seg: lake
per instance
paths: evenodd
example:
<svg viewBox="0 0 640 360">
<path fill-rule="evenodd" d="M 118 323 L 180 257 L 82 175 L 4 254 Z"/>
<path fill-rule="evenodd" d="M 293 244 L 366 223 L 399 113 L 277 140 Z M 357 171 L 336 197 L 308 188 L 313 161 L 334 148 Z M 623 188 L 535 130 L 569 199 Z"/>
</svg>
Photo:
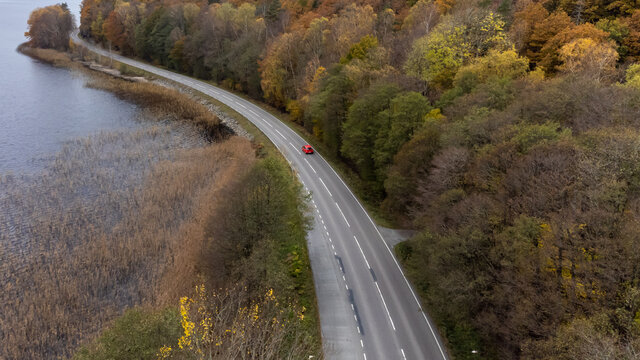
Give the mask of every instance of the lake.
<svg viewBox="0 0 640 360">
<path fill-rule="evenodd" d="M 134 121 L 137 110 L 137 106 L 118 99 L 110 93 L 84 87 L 85 79 L 65 69 L 56 68 L 25 56 L 15 51 L 17 46 L 25 40 L 24 33 L 27 29 L 27 20 L 30 13 L 35 8 L 50 5 L 52 1 L 16 1 L 0 0 L 0 174 L 32 172 L 43 167 L 43 159 L 60 149 L 65 141 L 91 134 L 101 130 L 111 130 L 137 127 L 141 125 Z M 77 17 L 79 12 L 79 1 L 71 1 L 67 3 Z"/>
</svg>

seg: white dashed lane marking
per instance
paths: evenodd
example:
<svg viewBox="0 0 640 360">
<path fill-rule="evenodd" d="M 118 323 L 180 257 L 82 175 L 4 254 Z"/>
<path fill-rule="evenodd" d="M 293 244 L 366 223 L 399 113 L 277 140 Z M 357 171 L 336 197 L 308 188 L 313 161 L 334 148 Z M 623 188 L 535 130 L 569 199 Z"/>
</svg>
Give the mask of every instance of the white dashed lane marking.
<svg viewBox="0 0 640 360">
<path fill-rule="evenodd" d="M 371 267 L 360 245 L 358 240 L 354 234 L 354 238 L 359 249 L 363 257 L 368 268 L 369 269 L 371 269 Z"/>
<path fill-rule="evenodd" d="M 328 188 L 322 179 L 323 178 L 318 178 L 325 188 L 327 192 L 328 192 L 331 197 L 332 197 L 332 195 Z"/>
<path fill-rule="evenodd" d="M 346 217 L 337 203 L 336 204 L 335 202 L 336 206 L 341 214 L 343 218 L 348 226 L 349 228 L 350 226 L 350 225 L 346 218 Z"/>
<path fill-rule="evenodd" d="M 378 281 L 374 282 L 376 286 L 383 303 L 385 309 L 387 313 L 389 319 L 391 323 L 393 330 L 396 331 L 396 329 L 392 318 L 389 311 L 385 300 L 382 294 L 379 286 L 377 282 Z"/>
<path fill-rule="evenodd" d="M 304 159 L 305 161 L 311 169 L 313 172 L 317 174 L 317 173 L 313 167 L 311 165 L 307 159 Z"/>
<path fill-rule="evenodd" d="M 298 153 L 300 154 L 301 153 L 300 150 L 296 149 L 298 148 L 290 142 L 289 143 L 294 150 Z"/>
</svg>

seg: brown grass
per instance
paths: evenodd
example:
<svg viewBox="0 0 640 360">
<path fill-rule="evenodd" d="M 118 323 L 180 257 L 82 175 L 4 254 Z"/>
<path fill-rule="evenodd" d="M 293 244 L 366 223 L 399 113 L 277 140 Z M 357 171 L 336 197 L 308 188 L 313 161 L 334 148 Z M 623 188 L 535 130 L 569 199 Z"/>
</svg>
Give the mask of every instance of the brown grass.
<svg viewBox="0 0 640 360">
<path fill-rule="evenodd" d="M 2 179 L 0 185 L 0 209 L 8 209 L 0 214 L 0 244 L 4 244 L 0 261 L 0 337 L 0 358 L 47 358 L 66 357 L 82 342 L 95 336 L 103 326 L 130 306 L 140 304 L 177 304 L 178 295 L 189 293 L 197 281 L 198 257 L 205 243 L 203 227 L 214 212 L 219 195 L 249 168 L 255 159 L 248 141 L 235 137 L 223 143 L 202 147 L 181 149 L 183 141 L 174 138 L 175 128 L 154 127 L 129 134 L 106 134 L 68 144 L 54 159 L 44 175 L 34 179 Z"/>
<path fill-rule="evenodd" d="M 26 55 L 39 60 L 53 65 L 57 67 L 62 67 L 73 68 L 78 67 L 71 59 L 68 53 L 57 51 L 58 50 L 36 48 L 29 46 L 28 43 L 24 43 L 19 45 L 17 49 L 20 52 Z"/>
<path fill-rule="evenodd" d="M 183 94 L 176 90 L 167 88 L 151 83 L 137 83 L 124 81 L 106 76 L 102 74 L 95 74 L 87 86 L 110 91 L 120 98 L 125 100 L 132 101 L 159 114 L 172 114 L 177 118 L 186 121 L 202 128 L 213 139 L 218 139 L 229 134 L 229 130 L 224 127 L 216 115 L 211 112 L 207 107 L 193 100 L 187 95 Z"/>
</svg>

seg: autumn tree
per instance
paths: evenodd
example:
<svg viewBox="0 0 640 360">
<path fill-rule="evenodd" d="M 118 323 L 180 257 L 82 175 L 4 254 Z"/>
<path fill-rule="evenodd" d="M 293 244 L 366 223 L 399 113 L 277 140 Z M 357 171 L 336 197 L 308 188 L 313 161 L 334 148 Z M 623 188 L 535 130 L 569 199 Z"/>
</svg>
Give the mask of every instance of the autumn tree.
<svg viewBox="0 0 640 360">
<path fill-rule="evenodd" d="M 115 49 L 120 50 L 127 55 L 133 54 L 135 49 L 135 28 L 138 23 L 138 15 L 136 7 L 127 2 L 123 2 L 116 7 L 109 15 L 103 24 L 103 33 L 105 38 Z"/>
<path fill-rule="evenodd" d="M 536 5 L 530 5 L 516 16 L 520 28 L 528 27 L 523 40 L 527 42 L 525 46 L 527 57 L 535 64 L 541 67 L 548 73 L 553 73 L 558 70 L 562 62 L 559 54 L 562 47 L 575 40 L 582 38 L 589 38 L 598 43 L 606 41 L 609 35 L 592 24 L 588 23 L 577 25 L 574 24 L 569 16 L 564 11 L 558 11 L 548 16 L 541 21 L 540 18 L 545 14 L 543 9 Z M 533 23 L 533 21 L 538 21 L 538 23 Z"/>
<path fill-rule="evenodd" d="M 424 36 L 430 32 L 439 22 L 441 17 L 436 5 L 433 1 L 427 0 L 419 0 L 409 10 L 407 15 L 402 23 L 401 31 L 396 33 L 395 40 L 391 46 L 393 62 L 395 67 L 401 67 L 410 51 L 411 47 L 415 40 Z"/>
<path fill-rule="evenodd" d="M 403 22 L 402 27 L 402 31 L 413 33 L 419 37 L 424 36 L 432 30 L 438 22 L 440 14 L 437 10 L 437 6 L 433 1 L 427 0 L 419 0 L 412 6 Z"/>
<path fill-rule="evenodd" d="M 583 38 L 588 38 L 597 43 L 602 43 L 607 41 L 608 35 L 606 32 L 598 29 L 593 25 L 589 23 L 567 27 L 548 40 L 541 49 L 540 54 L 542 56 L 538 64 L 544 68 L 549 73 L 551 73 L 558 70 L 561 65 L 562 61 L 560 57 L 560 49 L 567 44 L 568 44 L 575 40 Z"/>
<path fill-rule="evenodd" d="M 80 31 L 80 35 L 86 37 L 91 37 L 95 40 L 100 42 L 104 40 L 104 31 L 103 27 L 106 19 L 114 9 L 116 2 L 112 0 L 83 0 L 81 6 Z"/>
<path fill-rule="evenodd" d="M 357 90 L 365 89 L 369 87 L 371 83 L 381 79 L 390 78 L 397 74 L 397 70 L 390 65 L 390 56 L 389 52 L 386 48 L 379 46 L 377 38 L 370 36 L 364 36 L 358 43 L 354 44 L 347 55 L 340 60 L 345 64 L 344 72 L 354 84 Z"/>
<path fill-rule="evenodd" d="M 548 42 L 558 34 L 567 29 L 569 29 L 575 26 L 568 15 L 563 12 L 557 12 L 548 16 L 538 23 L 531 23 L 532 28 L 526 44 L 526 56 L 535 64 L 540 63 L 545 56 L 542 50 Z M 537 8 L 528 8 L 532 11 L 536 9 L 537 16 L 533 17 L 532 20 L 540 20 L 539 16 L 543 14 L 539 7 Z M 552 53 L 553 49 L 548 49 L 547 53 Z"/>
<path fill-rule="evenodd" d="M 627 68 L 625 76 L 626 84 L 627 86 L 640 90 L 640 64 L 633 64 Z"/>
<path fill-rule="evenodd" d="M 301 64 L 300 54 L 297 48 L 297 44 L 301 42 L 301 35 L 298 33 L 286 33 L 277 38 L 268 50 L 267 55 L 261 63 L 260 68 L 262 76 L 261 84 L 265 99 L 270 103 L 278 107 L 284 107 L 290 99 L 295 99 L 297 95 L 300 68 Z"/>
<path fill-rule="evenodd" d="M 522 77 L 527 73 L 529 63 L 527 59 L 519 56 L 514 50 L 507 50 L 503 51 L 495 50 L 490 50 L 486 56 L 473 59 L 469 64 L 464 66 L 457 72 L 453 83 L 454 87 L 452 90 L 457 96 L 466 93 L 468 93 L 480 84 L 483 84 L 489 81 L 499 79 L 514 79 Z"/>
<path fill-rule="evenodd" d="M 624 57 L 629 53 L 629 48 L 625 45 L 626 39 L 629 35 L 630 31 L 629 27 L 622 21 L 618 19 L 601 19 L 594 25 L 599 29 L 608 33 L 609 39 L 615 41 L 618 53 L 620 57 Z"/>
<path fill-rule="evenodd" d="M 541 24 L 549 15 L 549 13 L 540 2 L 529 2 L 524 8 L 514 14 L 514 19 L 510 31 L 516 48 L 522 56 L 528 51 L 533 52 L 540 48 L 539 41 L 547 41 L 543 39 L 530 43 L 533 34 L 537 26 Z M 535 38 L 544 38 L 545 35 L 537 34 Z"/>
<path fill-rule="evenodd" d="M 326 55 L 328 61 L 335 62 L 347 54 L 353 44 L 359 41 L 365 36 L 373 33 L 376 22 L 376 15 L 371 6 L 358 6 L 352 4 L 346 7 L 330 20 L 327 35 L 327 42 Z"/>
<path fill-rule="evenodd" d="M 582 5 L 583 16 L 581 21 L 590 22 L 596 22 L 600 19 L 606 19 L 623 18 L 630 15 L 639 7 L 635 0 L 623 0 L 611 2 L 600 0 L 584 0 L 575 2 Z"/>
<path fill-rule="evenodd" d="M 628 34 L 623 38 L 622 43 L 625 47 L 628 52 L 626 55 L 631 59 L 638 61 L 640 58 L 640 10 L 635 10 L 630 17 L 624 18 L 621 21 L 628 30 Z"/>
<path fill-rule="evenodd" d="M 404 68 L 408 74 L 422 79 L 427 82 L 437 87 L 444 88 L 449 87 L 458 69 L 471 55 L 471 50 L 468 44 L 464 40 L 464 34 L 467 28 L 463 26 L 454 26 L 451 24 L 441 24 L 429 34 L 415 41 Z"/>
<path fill-rule="evenodd" d="M 73 28 L 73 18 L 66 4 L 58 4 L 34 10 L 30 15 L 28 22 L 28 31 L 24 34 L 29 40 L 29 45 L 33 47 L 63 50 L 68 49 L 69 45 L 69 35 Z"/>
<path fill-rule="evenodd" d="M 472 57 L 484 55 L 492 48 L 504 49 L 508 44 L 504 30 L 505 23 L 499 16 L 491 12 L 471 18 L 466 24 L 458 24 L 453 21 L 439 24 L 431 33 L 415 41 L 404 68 L 409 75 L 415 76 L 441 89 L 449 88 L 458 69 Z"/>
<path fill-rule="evenodd" d="M 618 54 L 613 46 L 607 42 L 599 43 L 589 38 L 579 38 L 563 46 L 560 50 L 560 57 L 564 64 L 559 69 L 572 74 L 580 73 L 599 81 L 611 75 L 615 69 L 615 65 L 618 58 Z"/>
</svg>

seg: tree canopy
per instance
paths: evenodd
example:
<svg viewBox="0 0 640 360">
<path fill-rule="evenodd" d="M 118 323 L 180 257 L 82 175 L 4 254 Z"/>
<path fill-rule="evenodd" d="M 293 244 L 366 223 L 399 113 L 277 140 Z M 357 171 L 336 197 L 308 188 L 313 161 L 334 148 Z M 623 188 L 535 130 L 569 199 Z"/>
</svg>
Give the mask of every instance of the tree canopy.
<svg viewBox="0 0 640 360">
<path fill-rule="evenodd" d="M 29 45 L 34 47 L 64 50 L 69 48 L 69 35 L 74 26 L 73 18 L 66 4 L 63 3 L 34 10 L 30 15 L 28 22 L 28 31 L 24 34 L 29 40 Z"/>
</svg>

